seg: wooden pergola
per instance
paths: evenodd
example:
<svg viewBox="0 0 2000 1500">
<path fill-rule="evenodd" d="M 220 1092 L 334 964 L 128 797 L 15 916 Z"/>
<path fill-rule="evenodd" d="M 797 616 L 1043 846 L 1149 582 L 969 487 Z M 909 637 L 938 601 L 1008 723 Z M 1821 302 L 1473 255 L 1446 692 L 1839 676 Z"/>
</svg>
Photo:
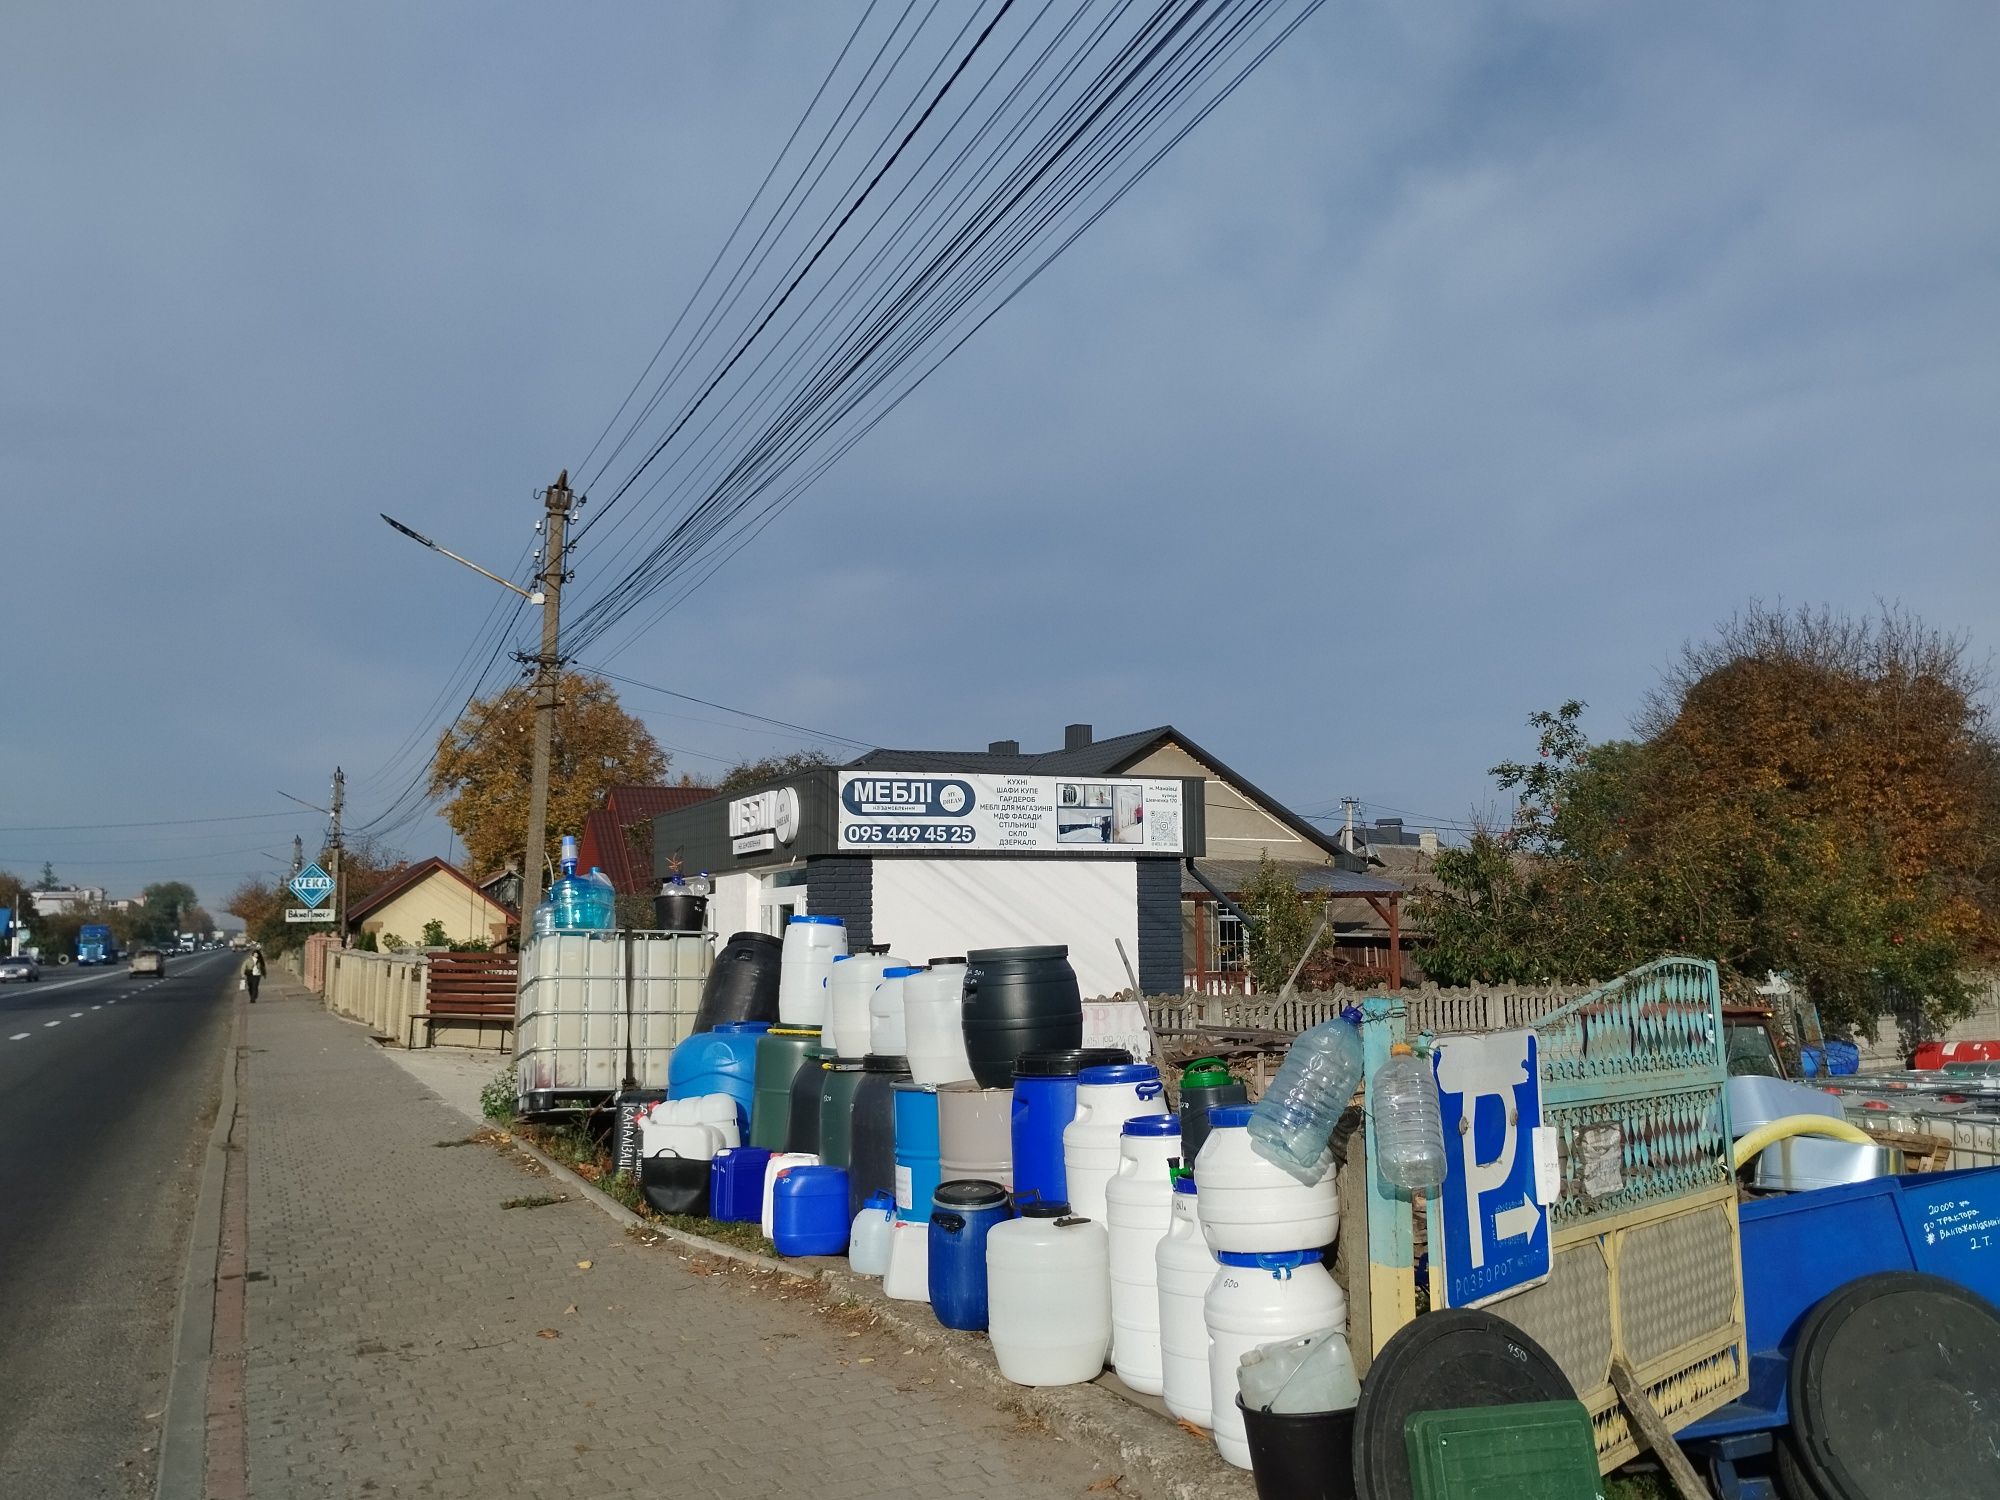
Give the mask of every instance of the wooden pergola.
<svg viewBox="0 0 2000 1500">
<path fill-rule="evenodd" d="M 1324 866 L 1303 866 L 1300 874 L 1312 880 L 1312 888 L 1301 891 L 1319 901 L 1326 910 L 1330 926 L 1334 903 L 1363 903 L 1386 927 L 1386 966 L 1389 989 L 1400 990 L 1403 980 L 1401 905 L 1405 890 L 1390 881 Z M 1209 978 L 1240 977 L 1242 970 L 1210 969 L 1209 910 L 1218 904 L 1213 893 L 1198 886 L 1190 890 L 1184 886 L 1183 899 L 1194 905 L 1195 988 L 1206 991 Z M 1201 861 L 1204 866 L 1223 866 L 1223 862 Z"/>
</svg>

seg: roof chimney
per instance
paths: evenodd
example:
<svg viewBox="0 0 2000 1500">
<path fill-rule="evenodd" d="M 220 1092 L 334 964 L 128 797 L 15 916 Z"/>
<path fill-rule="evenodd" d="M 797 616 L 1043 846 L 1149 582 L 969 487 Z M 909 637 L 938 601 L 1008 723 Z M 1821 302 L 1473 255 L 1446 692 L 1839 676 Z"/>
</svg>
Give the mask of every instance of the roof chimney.
<svg viewBox="0 0 2000 1500">
<path fill-rule="evenodd" d="M 1064 750 L 1069 751 L 1076 751 L 1090 746 L 1093 741 L 1093 726 L 1089 724 L 1073 723 L 1065 727 Z"/>
<path fill-rule="evenodd" d="M 997 740 L 989 743 L 988 753 L 996 755 L 1018 756 L 1020 752 L 1019 740 L 1009 740 Z"/>
</svg>

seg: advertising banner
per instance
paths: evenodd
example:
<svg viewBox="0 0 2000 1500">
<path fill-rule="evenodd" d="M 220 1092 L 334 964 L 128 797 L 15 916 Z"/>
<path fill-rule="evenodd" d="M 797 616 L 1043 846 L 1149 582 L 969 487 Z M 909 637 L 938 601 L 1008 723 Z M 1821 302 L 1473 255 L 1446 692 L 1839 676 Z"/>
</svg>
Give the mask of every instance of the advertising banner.
<svg viewBox="0 0 2000 1500">
<path fill-rule="evenodd" d="M 1186 839 L 1182 782 L 1175 780 L 927 773 L 842 772 L 839 778 L 838 849 L 877 852 L 913 849 L 965 852 L 1121 854 L 1184 854 Z"/>
</svg>

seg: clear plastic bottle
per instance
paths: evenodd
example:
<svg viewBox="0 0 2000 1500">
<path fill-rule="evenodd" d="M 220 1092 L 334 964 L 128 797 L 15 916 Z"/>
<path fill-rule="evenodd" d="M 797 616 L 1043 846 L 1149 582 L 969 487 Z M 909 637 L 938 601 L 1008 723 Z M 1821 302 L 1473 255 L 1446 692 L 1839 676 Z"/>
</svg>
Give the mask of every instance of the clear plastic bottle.
<svg viewBox="0 0 2000 1500">
<path fill-rule="evenodd" d="M 1415 1052 L 1409 1044 L 1398 1043 L 1371 1083 L 1370 1107 L 1374 1116 L 1379 1169 L 1387 1183 L 1409 1190 L 1431 1190 L 1443 1183 L 1447 1166 L 1438 1094 L 1428 1055 Z"/>
<path fill-rule="evenodd" d="M 591 924 L 587 919 L 585 882 L 577 873 L 577 850 L 574 835 L 564 835 L 561 842 L 560 877 L 550 889 L 548 900 L 551 907 L 553 929 L 557 931 L 589 930 Z"/>
<path fill-rule="evenodd" d="M 588 919 L 588 926 L 593 930 L 610 930 L 616 927 L 616 888 L 599 867 L 592 866 L 584 882 L 586 894 L 585 913 Z"/>
<path fill-rule="evenodd" d="M 1273 1082 L 1256 1105 L 1247 1129 L 1255 1152 L 1308 1186 L 1318 1185 L 1330 1162 L 1329 1142 L 1334 1128 L 1364 1073 L 1364 1051 L 1359 1026 L 1360 1012 L 1351 1008 L 1340 1016 L 1312 1028 L 1294 1040 Z"/>
</svg>

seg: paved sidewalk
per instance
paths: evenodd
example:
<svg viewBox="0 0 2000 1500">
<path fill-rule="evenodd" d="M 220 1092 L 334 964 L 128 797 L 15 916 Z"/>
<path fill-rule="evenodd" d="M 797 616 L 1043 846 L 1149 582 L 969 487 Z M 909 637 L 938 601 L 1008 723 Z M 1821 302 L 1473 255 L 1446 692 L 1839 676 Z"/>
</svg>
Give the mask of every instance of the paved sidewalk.
<svg viewBox="0 0 2000 1500">
<path fill-rule="evenodd" d="M 1117 1470 L 955 1386 L 948 1367 L 857 1322 L 818 1310 L 803 1291 L 782 1298 L 781 1283 L 638 1243 L 584 1202 L 502 1210 L 504 1200 L 562 1190 L 487 1145 L 457 1145 L 468 1123 L 285 975 L 275 973 L 250 1016 L 247 1084 L 249 1195 L 247 1402 L 250 1494 L 260 1500 L 308 1497 L 526 1495 L 551 1500 L 666 1494 L 690 1497 L 1079 1497 Z"/>
</svg>

